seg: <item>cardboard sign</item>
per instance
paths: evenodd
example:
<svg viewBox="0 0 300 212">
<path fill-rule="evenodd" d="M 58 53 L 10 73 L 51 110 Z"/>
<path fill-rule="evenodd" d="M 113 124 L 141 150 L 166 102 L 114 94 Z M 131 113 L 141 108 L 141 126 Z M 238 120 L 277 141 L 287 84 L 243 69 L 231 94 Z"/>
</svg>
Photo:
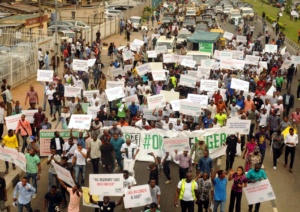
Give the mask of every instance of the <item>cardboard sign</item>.
<svg viewBox="0 0 300 212">
<path fill-rule="evenodd" d="M 160 46 L 156 45 L 155 50 L 157 54 L 163 54 L 168 52 L 167 47 L 168 46 L 164 45 Z"/>
<path fill-rule="evenodd" d="M 153 70 L 151 71 L 152 75 L 154 81 L 165 81 L 166 79 L 166 70 Z"/>
<path fill-rule="evenodd" d="M 87 61 L 88 67 L 90 67 L 94 66 L 94 65 L 96 61 L 96 59 L 88 59 Z"/>
<path fill-rule="evenodd" d="M 132 52 L 129 50 L 125 51 L 122 52 L 123 59 L 124 61 L 129 60 L 132 58 Z"/>
<path fill-rule="evenodd" d="M 201 67 L 204 68 L 212 68 L 214 66 L 215 62 L 215 60 L 213 59 L 203 59 L 205 60 L 201 60 Z"/>
<path fill-rule="evenodd" d="M 89 184 L 90 194 L 93 195 L 112 196 L 122 196 L 124 192 L 123 191 L 123 174 L 89 174 Z"/>
<path fill-rule="evenodd" d="M 231 88 L 233 89 L 240 90 L 244 90 L 242 91 L 248 92 L 249 90 L 249 82 L 247 81 L 242 80 L 234 78 L 232 78 L 231 83 Z"/>
<path fill-rule="evenodd" d="M 108 101 L 113 101 L 117 99 L 119 99 L 125 97 L 125 94 L 122 88 L 123 87 L 113 87 L 115 88 L 110 88 L 105 90 L 105 92 L 107 96 Z"/>
<path fill-rule="evenodd" d="M 163 54 L 163 63 L 174 63 L 173 58 L 173 54 Z"/>
<path fill-rule="evenodd" d="M 149 58 L 157 58 L 157 54 L 156 51 L 147 51 L 148 57 Z"/>
<path fill-rule="evenodd" d="M 233 117 L 235 118 L 231 118 L 227 119 L 226 126 L 226 132 L 229 134 L 234 134 L 239 133 L 241 135 L 248 135 L 250 130 L 250 128 L 251 120 L 246 120 L 240 119 L 237 117 Z"/>
<path fill-rule="evenodd" d="M 119 75 L 123 76 L 124 74 L 124 72 L 122 68 L 113 68 L 112 70 L 111 68 L 111 73 L 114 77 L 118 77 Z"/>
<path fill-rule="evenodd" d="M 124 83 L 126 82 L 122 81 L 106 81 L 106 88 L 108 89 L 117 87 L 121 87 L 124 88 Z"/>
<path fill-rule="evenodd" d="M 86 115 L 72 114 L 70 120 L 68 127 L 70 129 L 74 128 L 75 129 L 85 129 L 89 130 L 90 128 L 92 117 L 92 115 Z"/>
<path fill-rule="evenodd" d="M 247 42 L 246 36 L 238 36 L 237 35 L 236 40 L 239 44 L 240 42 L 245 43 Z"/>
<path fill-rule="evenodd" d="M 88 61 L 86 60 L 74 59 L 72 64 L 73 66 L 73 70 L 77 71 L 81 71 L 88 72 Z"/>
<path fill-rule="evenodd" d="M 144 75 L 148 72 L 150 72 L 150 68 L 148 63 L 146 63 L 135 67 L 137 71 L 140 76 Z"/>
<path fill-rule="evenodd" d="M 178 63 L 180 63 L 181 64 L 184 59 L 189 60 L 193 60 L 193 56 L 191 55 L 178 55 Z M 173 57 L 175 56 L 174 54 Z"/>
<path fill-rule="evenodd" d="M 200 110 L 201 112 L 201 105 L 187 101 L 181 101 L 180 108 L 180 112 L 183 114 L 192 116 L 199 117 L 201 113 Z"/>
<path fill-rule="evenodd" d="M 234 35 L 232 33 L 225 31 L 223 35 L 224 38 L 228 40 L 232 40 L 232 39 Z"/>
<path fill-rule="evenodd" d="M 156 95 L 147 97 L 148 109 L 152 110 L 156 108 L 161 108 L 165 106 L 166 104 L 166 100 L 165 102 L 164 96 L 163 94 L 160 94 Z"/>
<path fill-rule="evenodd" d="M 164 98 L 167 103 L 168 102 L 172 101 L 173 100 L 179 100 L 179 92 L 171 91 L 160 90 L 162 91 L 159 93 L 164 95 Z"/>
<path fill-rule="evenodd" d="M 148 120 L 154 120 L 154 121 L 158 120 L 157 116 L 153 116 L 152 114 L 153 112 L 154 111 L 149 109 L 143 108 L 143 118 L 146 118 Z"/>
<path fill-rule="evenodd" d="M 172 110 L 175 111 L 180 111 L 181 100 L 171 100 L 170 103 L 172 107 Z"/>
<path fill-rule="evenodd" d="M 132 101 L 133 103 L 134 101 L 137 106 L 139 104 L 139 100 L 136 94 L 135 95 L 124 97 L 125 101 L 125 103 L 127 106 L 131 105 Z"/>
<path fill-rule="evenodd" d="M 0 160 L 2 160 L 13 163 L 21 169 L 26 172 L 26 159 L 24 154 L 20 152 L 19 153 L 16 149 L 7 147 L 6 146 L 4 147 L 0 146 Z"/>
<path fill-rule="evenodd" d="M 291 58 L 291 62 L 292 60 L 293 64 L 300 64 L 300 56 L 298 56 L 292 55 Z"/>
<path fill-rule="evenodd" d="M 125 189 L 125 195 L 123 199 L 125 208 L 134 208 L 144 206 L 151 203 L 152 201 L 152 199 L 149 186 L 148 184 L 144 184 L 146 185 L 134 186 L 129 189 Z"/>
<path fill-rule="evenodd" d="M 245 60 L 245 64 L 254 65 L 258 65 L 259 59 L 260 61 L 260 57 L 259 56 L 247 55 L 246 54 Z"/>
<path fill-rule="evenodd" d="M 94 119 L 97 117 L 97 113 L 100 111 L 99 107 L 88 107 L 87 110 L 87 115 L 91 115 L 93 120 Z"/>
<path fill-rule="evenodd" d="M 85 98 L 86 96 L 89 101 L 93 98 L 93 96 L 95 93 L 97 97 L 99 94 L 99 90 L 90 90 L 88 91 L 83 91 L 83 95 Z"/>
<path fill-rule="evenodd" d="M 51 161 L 54 168 L 57 174 L 57 177 L 69 185 L 73 187 L 75 186 L 75 184 L 70 172 L 70 171 L 64 168 L 57 164 L 53 161 Z"/>
<path fill-rule="evenodd" d="M 192 68 L 194 68 L 197 62 L 193 60 L 184 59 L 181 61 L 181 65 L 184 66 Z"/>
<path fill-rule="evenodd" d="M 22 110 L 22 114 L 23 114 L 27 117 L 25 117 L 27 121 L 29 121 L 32 125 L 34 122 L 34 117 L 33 119 L 34 114 L 38 112 L 38 110 Z"/>
<path fill-rule="evenodd" d="M 13 129 L 11 130 L 16 130 L 18 123 L 21 118 L 22 114 L 15 114 L 17 115 L 7 116 L 5 117 L 5 121 L 7 129 L 8 130 Z M 26 120 L 26 117 L 25 118 Z"/>
<path fill-rule="evenodd" d="M 205 107 L 208 103 L 208 96 L 206 95 L 190 94 L 188 94 L 187 101 L 194 103 L 196 103 L 200 105 L 205 105 Z"/>
<path fill-rule="evenodd" d="M 212 56 L 216 59 L 221 60 L 231 60 L 233 58 L 232 53 L 233 52 L 220 51 L 216 50 L 214 53 L 214 56 Z"/>
<path fill-rule="evenodd" d="M 199 66 L 198 65 L 197 72 L 197 77 L 200 79 L 209 79 L 210 75 L 210 68 Z"/>
<path fill-rule="evenodd" d="M 163 141 L 165 151 L 171 153 L 169 152 L 174 152 L 174 150 L 182 151 L 186 151 L 190 150 L 189 141 L 189 139 L 187 138 L 164 138 Z"/>
<path fill-rule="evenodd" d="M 82 89 L 81 87 L 65 86 L 64 87 L 64 96 L 67 97 L 80 97 L 81 95 L 81 89 Z"/>
<path fill-rule="evenodd" d="M 53 80 L 53 70 L 37 70 L 37 81 L 44 82 L 52 82 Z"/>
<path fill-rule="evenodd" d="M 180 76 L 180 80 L 179 84 L 185 86 L 193 88 L 196 86 L 197 78 L 187 75 L 182 75 Z"/>
<path fill-rule="evenodd" d="M 202 79 L 200 82 L 200 90 L 203 91 L 214 91 L 218 90 L 218 81 L 216 80 L 206 80 Z"/>
<path fill-rule="evenodd" d="M 279 46 L 272 44 L 266 44 L 265 47 L 265 52 L 272 53 L 277 53 L 277 47 Z"/>
</svg>

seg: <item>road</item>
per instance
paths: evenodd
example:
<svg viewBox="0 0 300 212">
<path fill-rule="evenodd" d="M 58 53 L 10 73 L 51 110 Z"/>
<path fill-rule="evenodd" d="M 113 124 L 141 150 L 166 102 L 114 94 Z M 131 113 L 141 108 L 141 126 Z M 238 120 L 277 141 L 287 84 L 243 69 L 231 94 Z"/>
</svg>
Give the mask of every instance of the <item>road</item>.
<svg viewBox="0 0 300 212">
<path fill-rule="evenodd" d="M 299 163 L 300 159 L 300 150 L 296 148 L 296 154 L 293 174 L 289 173 L 288 170 L 283 167 L 283 156 L 279 158 L 277 170 L 276 171 L 272 169 L 272 157 L 269 153 L 269 147 L 268 145 L 264 166 L 277 198 L 276 200 L 278 211 L 289 211 L 293 212 L 298 211 L 298 198 L 300 195 L 299 186 L 300 188 L 300 183 L 297 179 L 297 173 L 300 173 Z M 179 180 L 178 175 L 178 166 L 172 163 L 171 168 L 172 184 L 168 185 L 163 184 L 166 179 L 163 173 L 160 179 L 160 186 L 162 194 L 161 207 L 162 212 L 180 211 L 180 209 L 176 209 L 173 205 L 176 186 Z M 38 195 L 32 202 L 33 209 L 42 209 L 44 194 L 46 193 L 48 184 L 48 167 L 43 158 L 42 163 L 42 175 L 41 179 L 38 183 L 39 190 Z M 137 162 L 135 166 L 136 180 L 139 185 L 147 183 L 148 179 L 147 163 L 143 162 Z M 16 96 L 20 91 L 24 91 L 25 86 L 33 84 L 40 93 L 42 88 L 35 80 L 31 80 L 14 89 L 13 92 Z M 127 43 L 123 36 L 115 35 L 103 41 L 108 42 L 114 42 L 118 46 L 127 44 Z M 272 206 L 270 202 L 264 202 L 261 207 L 261 212 L 267 212 L 272 211 Z M 107 66 L 111 60 L 107 56 L 105 49 L 102 53 L 102 60 Z M 233 182 L 229 182 L 227 186 L 227 195 L 228 199 L 226 205 L 226 212 L 228 207 L 229 201 L 230 189 Z M 244 162 L 240 157 L 236 157 L 236 160 L 234 164 L 234 168 L 240 165 L 244 166 Z M 226 23 L 225 25 L 221 23 L 226 31 L 234 32 L 233 25 Z M 296 95 L 298 73 L 294 80 L 292 87 L 293 94 Z M 247 202 L 245 196 L 242 197 L 242 211 L 247 211 Z M 87 173 L 85 181 L 85 186 L 88 186 L 88 173 L 91 173 L 91 164 L 88 164 L 87 169 Z M 131 40 L 135 38 L 141 39 L 141 32 L 133 32 Z M 94 211 L 93 209 L 81 206 L 81 211 L 85 211 L 87 212 Z M 10 190 L 8 204 L 11 205 L 12 201 L 12 190 Z M 259 21 L 255 26 L 256 29 L 262 29 L 261 21 Z M 225 169 L 225 156 L 222 160 L 221 168 Z M 123 211 L 122 205 L 115 210 L 118 212 Z M 136 208 L 132 211 L 137 212 L 142 211 L 142 208 Z M 295 54 L 295 52 L 287 46 L 291 54 Z M 254 37 L 259 32 L 255 29 Z M 296 106 L 299 106 L 299 101 L 296 101 Z M 48 109 L 46 113 L 49 113 Z M 17 211 L 16 209 L 11 211 Z"/>
</svg>

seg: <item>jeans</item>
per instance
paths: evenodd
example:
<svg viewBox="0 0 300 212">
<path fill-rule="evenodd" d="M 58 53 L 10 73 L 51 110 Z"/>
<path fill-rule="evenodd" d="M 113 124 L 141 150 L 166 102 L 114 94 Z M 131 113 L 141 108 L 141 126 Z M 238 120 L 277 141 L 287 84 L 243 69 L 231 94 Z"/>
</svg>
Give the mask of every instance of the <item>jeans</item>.
<svg viewBox="0 0 300 212">
<path fill-rule="evenodd" d="M 165 161 L 163 165 L 163 171 L 165 175 L 168 180 L 171 180 L 170 173 L 170 166 L 169 168 L 170 161 Z"/>
<path fill-rule="evenodd" d="M 185 178 L 186 178 L 186 173 L 188 172 L 188 168 L 183 168 L 179 167 L 179 176 L 180 180 L 181 180 Z"/>
<path fill-rule="evenodd" d="M 214 207 L 213 212 L 217 212 L 217 211 L 220 204 L 220 212 L 225 212 L 225 210 L 226 200 L 220 201 L 215 200 L 214 203 Z"/>
<path fill-rule="evenodd" d="M 120 168 L 121 169 L 123 170 L 123 164 L 122 164 L 122 156 L 116 156 L 117 163 Z M 113 165 L 113 171 L 115 167 L 114 167 L 114 165 Z M 114 163 L 113 163 L 114 164 Z"/>
<path fill-rule="evenodd" d="M 75 182 L 78 183 L 79 177 L 79 173 L 81 170 L 82 176 L 82 182 L 85 178 L 86 166 L 84 165 L 78 165 L 76 164 L 74 168 L 75 172 Z"/>
<path fill-rule="evenodd" d="M 261 159 L 261 164 L 263 164 L 264 159 L 266 150 L 261 148 L 260 147 Z"/>
<path fill-rule="evenodd" d="M 22 148 L 21 152 L 24 153 L 25 149 L 26 147 L 27 149 L 27 137 L 29 136 L 25 135 L 27 136 L 22 136 L 23 141 Z"/>
<path fill-rule="evenodd" d="M 22 204 L 18 203 L 18 212 L 23 212 L 23 207 L 25 207 L 26 208 L 28 212 L 33 212 L 32 208 L 31 207 L 31 202 L 30 202 L 26 204 Z"/>
<path fill-rule="evenodd" d="M 49 179 L 48 187 L 48 191 L 50 191 L 51 186 L 55 184 L 53 184 L 53 179 L 55 179 L 57 188 L 59 185 L 58 179 L 56 178 L 56 174 L 54 174 L 50 172 L 48 174 L 48 181 Z"/>
<path fill-rule="evenodd" d="M 94 158 L 96 159 L 91 159 L 92 164 L 93 168 L 93 172 L 94 174 L 98 174 L 99 172 L 99 162 L 100 158 Z"/>
<path fill-rule="evenodd" d="M 288 118 L 289 114 L 291 107 L 290 105 L 284 105 L 285 110 L 284 113 L 284 117 L 287 116 Z"/>
<path fill-rule="evenodd" d="M 36 190 L 35 194 L 36 193 L 37 193 L 38 188 L 37 187 L 37 173 L 30 173 L 26 172 L 26 176 L 28 180 L 28 183 L 30 183 L 30 179 L 32 178 L 32 185 Z"/>
<path fill-rule="evenodd" d="M 231 191 L 230 197 L 229 212 L 234 212 L 234 202 L 235 204 L 235 212 L 241 212 L 241 206 L 242 192 L 236 192 L 232 190 Z"/>
<path fill-rule="evenodd" d="M 278 149 L 273 147 L 272 150 L 273 148 L 273 166 L 276 167 L 277 165 L 277 160 L 280 156 L 280 149 Z"/>
<path fill-rule="evenodd" d="M 234 161 L 235 157 L 235 153 L 227 153 L 226 156 L 226 170 L 228 170 L 232 169 L 232 168 Z"/>
<path fill-rule="evenodd" d="M 194 212 L 194 201 L 188 201 L 180 200 L 181 210 L 182 212 L 186 212 L 186 211 L 190 212 Z"/>
<path fill-rule="evenodd" d="M 291 147 L 287 146 L 285 148 L 285 165 L 287 165 L 288 161 L 288 157 L 290 153 L 291 155 L 291 159 L 289 168 L 292 169 L 293 167 L 294 160 L 295 154 L 295 147 Z"/>
<path fill-rule="evenodd" d="M 287 77 L 286 89 L 290 88 L 292 84 L 293 77 Z"/>
<path fill-rule="evenodd" d="M 257 203 L 255 204 L 255 208 L 254 212 L 259 212 L 260 204 L 261 203 Z M 252 211 L 253 207 L 253 205 L 249 205 L 249 211 L 253 212 Z"/>
</svg>

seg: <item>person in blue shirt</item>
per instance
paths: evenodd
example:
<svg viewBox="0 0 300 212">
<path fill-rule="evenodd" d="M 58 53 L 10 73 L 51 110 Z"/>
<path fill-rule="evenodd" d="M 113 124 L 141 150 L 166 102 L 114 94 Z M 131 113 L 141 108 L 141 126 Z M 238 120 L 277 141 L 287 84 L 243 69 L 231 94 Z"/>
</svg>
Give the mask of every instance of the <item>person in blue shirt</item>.
<svg viewBox="0 0 300 212">
<path fill-rule="evenodd" d="M 248 183 L 254 183 L 262 180 L 267 179 L 267 176 L 264 170 L 261 169 L 261 165 L 260 163 L 256 163 L 254 169 L 250 169 L 246 175 L 247 179 L 248 179 Z M 261 203 L 256 203 L 255 206 L 255 212 L 259 212 L 260 204 Z M 249 205 L 249 211 L 252 211 L 253 207 L 253 205 Z"/>
<path fill-rule="evenodd" d="M 236 105 L 237 105 L 242 109 L 244 109 L 245 104 L 244 103 L 245 98 L 241 95 L 239 95 L 236 99 Z"/>
<path fill-rule="evenodd" d="M 21 182 L 18 182 L 14 190 L 13 196 L 13 200 L 14 204 L 16 201 L 18 206 L 18 211 L 23 211 L 23 207 L 24 207 L 28 210 L 26 211 L 32 212 L 31 203 L 32 196 L 35 194 L 36 190 L 36 189 L 27 182 L 27 177 L 23 177 Z M 17 194 L 19 195 L 17 199 Z"/>
<path fill-rule="evenodd" d="M 209 178 L 210 176 L 210 175 L 213 169 L 213 165 L 212 160 L 208 155 L 208 151 L 206 150 L 204 151 L 203 152 L 203 157 L 200 158 L 198 162 L 197 172 L 198 170 L 199 172 L 199 174 L 202 175 L 206 172 L 208 175 Z"/>
<path fill-rule="evenodd" d="M 124 139 L 120 137 L 119 136 L 116 132 L 114 135 L 113 133 L 113 138 L 111 138 L 110 142 L 112 145 L 114 149 L 116 161 L 120 168 L 121 169 L 123 170 L 122 157 L 121 149 L 122 145 L 123 144 L 125 143 Z"/>
<path fill-rule="evenodd" d="M 226 188 L 227 184 L 226 173 L 224 170 L 220 170 L 217 172 L 218 176 L 219 177 L 215 178 L 216 174 L 215 172 L 211 177 L 212 181 L 214 185 L 214 197 L 213 199 L 214 203 L 214 207 L 213 212 L 217 212 L 218 210 L 219 204 L 220 206 L 220 212 L 225 212 L 226 198 Z"/>
<path fill-rule="evenodd" d="M 228 101 L 229 103 L 232 98 L 234 94 L 234 89 L 231 88 L 231 80 L 230 80 L 226 87 L 226 93 L 225 93 L 227 98 L 226 105 L 227 107 Z"/>
<path fill-rule="evenodd" d="M 130 112 L 130 117 L 132 118 L 138 115 L 137 114 L 137 113 L 139 109 L 139 106 L 135 105 L 135 103 L 136 102 L 132 101 L 131 105 L 128 106 L 128 108 Z"/>
<path fill-rule="evenodd" d="M 73 136 L 73 128 L 71 128 L 70 133 L 70 137 L 74 139 L 77 139 L 77 143 L 82 145 L 83 148 L 86 148 L 86 142 L 85 142 L 90 136 L 88 131 L 86 131 L 86 135 L 87 136 L 83 137 L 83 132 L 79 132 L 79 136 L 77 138 Z"/>
<path fill-rule="evenodd" d="M 206 129 L 209 128 L 209 124 L 213 123 L 213 118 L 211 118 L 211 113 L 208 113 L 206 117 L 203 118 L 202 127 L 202 129 Z"/>
</svg>

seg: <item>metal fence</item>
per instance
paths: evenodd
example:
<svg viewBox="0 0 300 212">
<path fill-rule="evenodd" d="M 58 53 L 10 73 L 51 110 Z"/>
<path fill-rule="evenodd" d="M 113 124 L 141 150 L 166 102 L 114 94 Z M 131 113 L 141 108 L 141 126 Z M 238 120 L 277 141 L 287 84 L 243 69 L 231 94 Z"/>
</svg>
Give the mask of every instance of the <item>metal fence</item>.
<svg viewBox="0 0 300 212">
<path fill-rule="evenodd" d="M 38 48 L 42 48 L 43 52 L 52 50 L 54 46 L 54 41 L 53 37 L 49 37 L 41 32 L 33 33 L 29 30 L 17 30 L 10 28 L 2 28 L 2 33 L 0 37 L 0 80 L 7 79 L 8 83 L 9 84 L 14 87 L 30 78 L 35 77 L 37 72 L 38 66 L 37 56 Z"/>
</svg>

